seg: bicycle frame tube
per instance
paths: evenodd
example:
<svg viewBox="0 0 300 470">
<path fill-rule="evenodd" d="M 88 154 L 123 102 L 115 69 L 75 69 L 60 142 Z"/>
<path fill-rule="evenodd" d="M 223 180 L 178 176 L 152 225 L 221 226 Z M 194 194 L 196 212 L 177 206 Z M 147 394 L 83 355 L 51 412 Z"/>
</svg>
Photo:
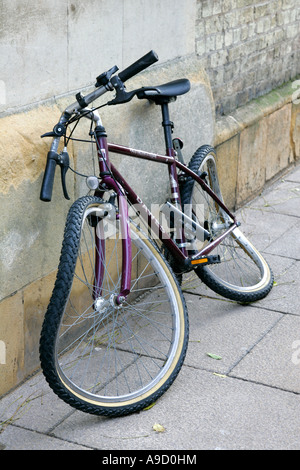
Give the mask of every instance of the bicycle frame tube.
<svg viewBox="0 0 300 470">
<path fill-rule="evenodd" d="M 111 163 L 111 169 L 116 179 L 123 187 L 130 203 L 134 205 L 138 203 L 141 216 L 155 234 L 170 251 L 175 258 L 182 264 L 188 259 L 188 257 L 183 250 L 179 248 L 166 231 L 162 227 L 147 207 L 136 193 L 135 193 L 115 167 Z M 211 242 L 204 248 L 200 251 L 190 258 L 194 259 L 201 256 L 206 256 L 220 244 L 225 237 L 238 226 L 233 216 L 233 224 L 221 235 Z M 215 201 L 219 201 L 212 191 Z M 226 212 L 230 215 L 230 211 L 226 208 Z"/>
<path fill-rule="evenodd" d="M 140 198 L 133 190 L 123 177 L 109 160 L 109 152 L 157 162 L 167 164 L 169 172 L 172 197 L 174 204 L 181 207 L 179 188 L 177 177 L 177 168 L 186 174 L 185 175 L 190 176 L 202 186 L 202 187 L 233 221 L 232 225 L 221 235 L 211 242 L 200 251 L 191 257 L 194 258 L 207 255 L 232 231 L 238 226 L 235 217 L 218 197 L 205 182 L 202 178 L 176 159 L 173 149 L 167 149 L 167 155 L 155 154 L 107 142 L 106 133 L 96 134 L 99 162 L 100 174 L 103 183 L 107 188 L 115 191 L 119 198 L 119 203 L 123 253 L 122 278 L 120 296 L 127 296 L 130 290 L 131 270 L 131 247 L 130 232 L 128 224 L 128 210 L 126 198 L 134 205 L 139 204 L 140 214 L 143 219 L 150 228 L 169 250 L 179 263 L 183 265 L 189 259 L 184 248 L 180 248 L 163 228 Z M 180 242 L 184 242 L 184 227 Z"/>
<path fill-rule="evenodd" d="M 114 166 L 115 165 L 111 164 L 111 168 L 114 176 L 117 181 L 121 184 L 125 191 L 126 196 L 131 204 L 138 206 L 140 214 L 143 219 L 146 223 L 151 229 L 154 234 L 158 239 L 162 240 L 165 246 L 170 249 L 174 255 L 179 261 L 183 262 L 187 258 L 182 251 L 173 241 L 167 232 L 163 228 L 148 208 L 141 199 L 133 190 Z"/>
<path fill-rule="evenodd" d="M 126 147 L 114 144 L 108 143 L 108 150 L 113 153 L 123 154 L 128 156 L 153 161 L 160 163 L 168 164 L 171 169 L 173 176 L 174 174 L 174 167 L 175 167 L 184 172 L 188 176 L 190 176 L 202 186 L 202 187 L 213 199 L 229 216 L 236 223 L 235 217 L 229 210 L 226 206 L 211 189 L 200 176 L 195 173 L 186 166 L 177 160 L 176 160 L 174 156 L 163 156 L 159 154 L 155 154 Z M 179 187 L 177 183 L 177 187 L 174 183 L 174 188 L 173 193 L 175 192 L 179 193 Z M 178 178 L 173 179 L 177 182 L 177 179 Z M 124 181 L 122 178 L 122 186 Z"/>
</svg>

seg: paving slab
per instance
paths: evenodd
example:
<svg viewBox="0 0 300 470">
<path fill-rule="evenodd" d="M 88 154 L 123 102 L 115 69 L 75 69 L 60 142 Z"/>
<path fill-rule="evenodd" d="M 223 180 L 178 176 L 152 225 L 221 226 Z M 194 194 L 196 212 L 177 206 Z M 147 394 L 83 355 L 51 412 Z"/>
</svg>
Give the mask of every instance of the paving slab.
<svg viewBox="0 0 300 470">
<path fill-rule="evenodd" d="M 299 447 L 300 437 L 299 419 L 300 405 L 299 397 L 293 394 L 252 383 L 227 377 L 223 378 L 207 372 L 185 366 L 170 390 L 151 409 L 123 418 L 108 419 L 85 415 L 79 412 L 73 414 L 54 429 L 52 435 L 63 440 L 67 435 L 70 442 L 98 449 L 139 450 L 169 450 L 177 452 L 181 450 L 226 449 L 295 449 Z M 166 430 L 160 434 L 152 430 L 155 423 L 161 424 Z"/>
<path fill-rule="evenodd" d="M 90 450 L 85 446 L 78 445 L 68 441 L 66 437 L 64 439 L 60 439 L 50 436 L 25 429 L 14 426 L 8 426 L 0 436 L 0 449 L 5 450 L 74 450 Z"/>
<path fill-rule="evenodd" d="M 228 374 L 231 369 L 247 354 L 282 317 L 281 313 L 266 310 L 262 312 L 260 308 L 237 304 L 232 302 L 207 298 L 203 298 L 199 301 L 197 295 L 186 294 L 186 297 L 190 320 L 190 340 L 185 364 L 192 367 L 205 369 L 222 374 Z M 213 359 L 210 355 L 220 357 L 220 359 Z"/>
<path fill-rule="evenodd" d="M 25 429 L 47 434 L 59 421 L 64 419 L 70 415 L 74 411 L 72 407 L 60 400 L 52 391 L 46 381 L 42 373 L 39 373 L 28 380 L 14 391 L 3 398 L 0 402 L 0 433 L 1 431 L 1 422 L 7 421 Z M 0 443 L 1 441 L 1 433 L 0 435 Z"/>
<path fill-rule="evenodd" d="M 259 383 L 286 390 L 300 394 L 300 317 L 292 315 L 283 315 L 277 323 L 233 369 L 229 374 Z"/>
<path fill-rule="evenodd" d="M 270 212 L 274 212 L 286 215 L 290 215 L 295 217 L 299 217 L 300 197 L 300 183 L 291 181 L 281 180 L 275 185 L 264 192 L 263 192 L 261 196 L 251 203 L 251 207 L 258 209 L 263 209 L 266 213 Z"/>
<path fill-rule="evenodd" d="M 279 275 L 274 275 L 275 283 L 269 295 L 263 299 L 255 303 L 257 306 L 273 310 L 284 313 L 288 313 L 300 316 L 300 298 L 299 294 L 300 288 L 300 261 L 294 261 L 289 265 L 290 260 L 282 258 L 280 266 L 287 266 Z M 269 256 L 271 255 L 264 255 L 274 270 L 278 271 L 277 261 L 279 265 L 279 257 Z"/>
<path fill-rule="evenodd" d="M 261 195 L 240 211 L 244 231 L 264 255 L 271 266 L 275 276 L 275 283 L 271 292 L 265 299 L 246 306 L 229 301 L 219 296 L 202 284 L 194 274 L 184 277 L 183 287 L 190 318 L 190 342 L 184 366 L 171 388 L 149 409 L 127 417 L 111 419 L 89 415 L 75 410 L 60 400 L 50 389 L 40 372 L 15 390 L 0 400 L 0 449 L 57 450 L 119 450 L 170 451 L 174 453 L 207 449 L 248 450 L 300 450 L 300 380 L 300 299 L 299 295 L 300 279 L 299 233 L 300 223 L 300 165 L 265 191 Z M 162 424 L 164 431 L 159 433 L 153 430 L 154 423 Z"/>
<path fill-rule="evenodd" d="M 270 253 L 277 254 L 281 256 L 288 257 L 292 259 L 300 260 L 300 220 L 298 219 L 297 223 L 289 227 L 285 233 L 280 237 L 276 239 L 271 243 L 269 245 L 265 250 L 266 253 Z M 299 210 L 300 208 L 300 199 L 299 201 Z"/>
<path fill-rule="evenodd" d="M 300 168 L 299 163 L 295 168 L 290 171 L 287 172 L 282 178 L 282 180 L 289 181 L 299 182 L 300 184 Z"/>
<path fill-rule="evenodd" d="M 284 391 L 234 378 L 217 376 L 210 372 L 184 366 L 178 377 L 171 388 L 151 409 L 127 417 L 110 419 L 89 415 L 76 411 L 66 419 L 59 421 L 50 434 L 45 434 L 26 430 L 15 425 L 8 426 L 0 436 L 0 441 L 6 450 L 17 449 L 29 449 L 54 450 L 69 449 L 128 450 L 132 451 L 137 450 L 151 451 L 156 450 L 170 450 L 176 453 L 181 450 L 188 451 L 210 449 L 298 449 L 300 441 L 299 417 L 300 403 L 298 396 Z M 161 433 L 154 432 L 153 427 L 158 422 L 166 430 Z"/>
<path fill-rule="evenodd" d="M 237 212 L 237 217 L 241 225 L 240 229 L 249 239 L 259 251 L 265 251 L 270 245 L 278 240 L 282 240 L 284 241 L 290 230 L 299 224 L 299 219 L 291 215 L 282 214 L 272 211 L 266 211 L 264 207 L 258 208 L 250 205 Z"/>
</svg>

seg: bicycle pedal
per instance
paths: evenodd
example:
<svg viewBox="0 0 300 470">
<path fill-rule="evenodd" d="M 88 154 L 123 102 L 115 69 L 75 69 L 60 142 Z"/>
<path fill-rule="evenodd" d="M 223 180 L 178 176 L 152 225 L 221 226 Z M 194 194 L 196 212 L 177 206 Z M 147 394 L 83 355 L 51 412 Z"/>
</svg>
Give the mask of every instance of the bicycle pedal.
<svg viewBox="0 0 300 470">
<path fill-rule="evenodd" d="M 212 264 L 216 264 L 221 262 L 220 257 L 219 255 L 213 255 L 209 256 L 204 256 L 197 258 L 189 260 L 189 263 L 191 267 L 195 267 Z"/>
</svg>

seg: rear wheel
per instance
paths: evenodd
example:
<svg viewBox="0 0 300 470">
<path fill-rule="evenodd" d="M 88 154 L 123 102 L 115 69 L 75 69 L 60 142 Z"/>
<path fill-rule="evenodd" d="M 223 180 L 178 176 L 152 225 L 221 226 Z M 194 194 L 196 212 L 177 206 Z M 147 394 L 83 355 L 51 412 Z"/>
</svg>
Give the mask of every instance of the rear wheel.
<svg viewBox="0 0 300 470">
<path fill-rule="evenodd" d="M 220 256 L 221 263 L 199 267 L 194 271 L 204 283 L 213 290 L 223 296 L 236 301 L 245 302 L 256 301 L 266 296 L 272 288 L 273 282 L 273 276 L 269 266 L 263 257 L 243 234 L 240 229 L 235 228 L 218 246 L 212 253 Z M 212 241 L 224 232 L 232 222 L 230 218 L 210 196 L 202 189 L 201 185 L 191 178 L 188 178 L 182 187 L 181 194 L 184 212 L 195 220 L 208 231 Z M 193 156 L 189 164 L 189 168 L 200 175 L 221 201 L 223 201 L 218 179 L 214 149 L 206 145 L 199 148 Z M 208 243 L 194 238 L 189 249 L 191 254 L 199 251 Z"/>
<path fill-rule="evenodd" d="M 110 223 L 111 206 L 104 206 L 101 199 L 91 196 L 82 198 L 75 202 L 69 211 L 56 283 L 44 321 L 40 343 L 40 353 L 42 368 L 48 382 L 57 395 L 75 408 L 94 414 L 112 416 L 123 415 L 141 410 L 156 400 L 169 388 L 180 370 L 186 353 L 188 338 L 188 317 L 182 293 L 167 263 L 150 240 L 131 223 L 132 255 L 132 269 L 131 292 L 123 303 L 118 303 L 122 268 L 122 242 L 117 224 Z"/>
</svg>

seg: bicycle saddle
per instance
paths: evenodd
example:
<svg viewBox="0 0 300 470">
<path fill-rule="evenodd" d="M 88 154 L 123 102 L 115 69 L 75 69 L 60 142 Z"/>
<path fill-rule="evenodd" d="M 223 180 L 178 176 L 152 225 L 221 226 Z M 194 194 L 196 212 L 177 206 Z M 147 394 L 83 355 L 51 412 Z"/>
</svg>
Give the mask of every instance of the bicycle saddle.
<svg viewBox="0 0 300 470">
<path fill-rule="evenodd" d="M 161 85 L 157 86 L 153 86 L 143 87 L 136 91 L 136 96 L 140 99 L 147 99 L 153 101 L 157 104 L 167 103 L 168 102 L 176 99 L 177 96 L 187 93 L 190 89 L 190 83 L 188 79 L 180 79 Z"/>
</svg>

